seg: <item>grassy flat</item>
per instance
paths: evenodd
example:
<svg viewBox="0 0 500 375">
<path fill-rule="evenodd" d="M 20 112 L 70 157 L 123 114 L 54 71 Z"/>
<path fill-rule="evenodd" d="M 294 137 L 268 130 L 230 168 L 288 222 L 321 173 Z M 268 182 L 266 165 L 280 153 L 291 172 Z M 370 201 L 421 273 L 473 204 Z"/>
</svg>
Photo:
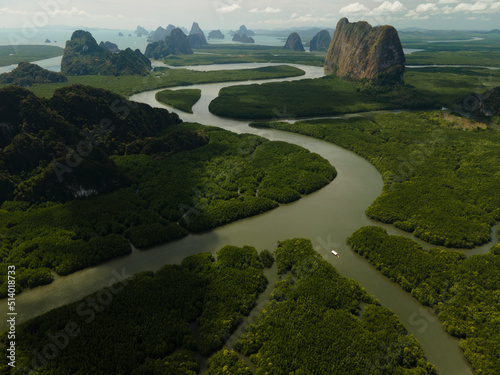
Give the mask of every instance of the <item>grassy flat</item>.
<svg viewBox="0 0 500 375">
<path fill-rule="evenodd" d="M 37 95 L 43 97 L 51 97 L 56 89 L 74 84 L 83 84 L 112 91 L 121 95 L 128 96 L 132 94 L 155 89 L 194 84 L 239 81 L 279 78 L 304 75 L 304 71 L 300 69 L 288 66 L 274 66 L 252 69 L 212 71 L 207 72 L 184 69 L 160 69 L 145 77 L 141 76 L 101 76 L 97 75 L 93 76 L 68 76 L 68 82 L 62 83 L 34 85 L 30 89 Z"/>
<path fill-rule="evenodd" d="M 201 95 L 201 89 L 182 89 L 180 90 L 166 90 L 159 92 L 155 96 L 158 101 L 162 103 L 183 111 L 189 113 L 193 113 L 192 108 L 195 103 L 200 99 Z"/>
<path fill-rule="evenodd" d="M 26 61 L 31 62 L 50 58 L 60 56 L 64 53 L 62 47 L 39 45 L 14 45 L 12 46 L 0 46 L 0 66 L 6 66 L 14 64 L 17 64 L 22 61 Z"/>
</svg>

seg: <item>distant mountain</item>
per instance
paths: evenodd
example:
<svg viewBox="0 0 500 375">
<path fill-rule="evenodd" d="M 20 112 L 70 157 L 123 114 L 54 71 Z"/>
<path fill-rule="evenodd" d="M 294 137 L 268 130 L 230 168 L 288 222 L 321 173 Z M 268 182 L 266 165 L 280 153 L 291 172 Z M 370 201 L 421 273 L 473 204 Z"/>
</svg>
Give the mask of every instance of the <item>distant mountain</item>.
<svg viewBox="0 0 500 375">
<path fill-rule="evenodd" d="M 211 39 L 224 39 L 225 37 L 223 33 L 219 30 L 213 30 L 209 33 L 208 38 Z"/>
<path fill-rule="evenodd" d="M 34 84 L 43 83 L 49 83 L 66 82 L 68 79 L 63 74 L 56 72 L 46 70 L 35 64 L 32 64 L 28 62 L 20 62 L 14 70 L 8 73 L 0 74 L 0 84 L 9 84 L 18 85 L 24 87 L 29 87 Z"/>
<path fill-rule="evenodd" d="M 159 41 L 151 43 L 146 47 L 145 56 L 149 58 L 160 59 L 170 55 L 193 54 L 188 38 L 181 29 L 175 28 L 165 39 L 165 41 Z"/>
<path fill-rule="evenodd" d="M 331 37 L 329 32 L 327 30 L 323 30 L 319 32 L 318 32 L 313 38 L 310 43 L 310 51 L 327 51 L 329 47 L 331 41 Z"/>
<path fill-rule="evenodd" d="M 133 32 L 138 36 L 142 36 L 142 35 L 146 36 L 149 35 L 149 31 L 143 27 L 141 26 L 137 26 L 137 29 Z"/>
<path fill-rule="evenodd" d="M 193 22 L 192 27 L 188 36 L 188 39 L 192 48 L 200 48 L 208 44 L 204 33 L 196 22 Z"/>
<path fill-rule="evenodd" d="M 232 39 L 232 41 L 234 41 L 242 43 L 255 43 L 255 41 L 253 38 L 249 37 L 245 34 L 235 34 Z"/>
<path fill-rule="evenodd" d="M 61 73 L 68 75 L 147 75 L 151 70 L 151 63 L 138 49 L 133 51 L 129 48 L 117 53 L 113 53 L 106 49 L 99 46 L 89 31 L 77 30 L 72 35 L 71 40 L 67 41 L 65 47 L 61 64 Z"/>
<path fill-rule="evenodd" d="M 160 26 L 153 32 L 149 35 L 148 40 L 148 42 L 163 41 L 164 41 L 166 37 L 170 35 L 171 31 L 176 27 L 171 24 L 169 24 L 166 29 Z"/>
<path fill-rule="evenodd" d="M 294 32 L 290 34 L 285 44 L 284 49 L 286 49 L 294 51 L 305 51 L 304 47 L 303 46 L 302 41 L 298 33 Z"/>
<path fill-rule="evenodd" d="M 500 30 L 498 29 L 493 29 L 493 30 L 486 32 L 489 34 L 500 34 Z"/>
<path fill-rule="evenodd" d="M 245 25 L 241 25 L 238 31 L 230 31 L 230 35 L 234 35 L 233 36 L 237 34 L 241 35 L 245 35 L 249 37 L 254 36 L 255 36 L 255 32 L 251 30 L 247 29 Z"/>
</svg>

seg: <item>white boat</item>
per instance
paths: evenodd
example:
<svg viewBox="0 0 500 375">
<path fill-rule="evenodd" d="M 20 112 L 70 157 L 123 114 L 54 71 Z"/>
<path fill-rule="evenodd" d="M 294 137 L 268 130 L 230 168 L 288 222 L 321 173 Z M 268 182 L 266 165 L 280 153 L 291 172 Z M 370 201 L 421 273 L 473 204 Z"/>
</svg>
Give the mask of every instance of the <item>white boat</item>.
<svg viewBox="0 0 500 375">
<path fill-rule="evenodd" d="M 334 256 L 340 257 L 339 256 L 339 255 L 336 251 L 332 250 L 331 251 Z"/>
</svg>

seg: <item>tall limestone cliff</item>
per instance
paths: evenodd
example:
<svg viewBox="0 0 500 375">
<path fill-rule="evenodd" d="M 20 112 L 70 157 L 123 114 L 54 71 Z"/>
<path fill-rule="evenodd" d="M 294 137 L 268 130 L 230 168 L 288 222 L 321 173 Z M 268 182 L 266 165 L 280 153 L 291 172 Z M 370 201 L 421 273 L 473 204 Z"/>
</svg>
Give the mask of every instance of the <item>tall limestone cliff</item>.
<svg viewBox="0 0 500 375">
<path fill-rule="evenodd" d="M 300 37 L 298 33 L 294 32 L 289 35 L 289 36 L 284 47 L 284 49 L 286 49 L 294 51 L 305 51 Z"/>
<path fill-rule="evenodd" d="M 208 44 L 204 33 L 196 22 L 193 22 L 192 27 L 188 36 L 188 39 L 192 48 L 200 48 Z"/>
<path fill-rule="evenodd" d="M 329 30 L 322 30 L 316 34 L 310 42 L 310 51 L 327 51 L 329 47 L 331 41 L 331 37 L 329 32 L 327 31 Z"/>
<path fill-rule="evenodd" d="M 171 32 L 169 36 L 166 37 L 164 41 L 159 41 L 148 44 L 146 48 L 145 55 L 146 57 L 156 59 L 160 59 L 170 55 L 193 54 L 188 38 L 180 28 L 174 28 Z"/>
<path fill-rule="evenodd" d="M 365 21 L 350 23 L 347 18 L 342 18 L 338 23 L 330 44 L 325 61 L 325 73 L 358 80 L 367 79 L 385 83 L 402 82 L 404 70 L 405 58 L 398 34 L 395 28 L 389 25 L 373 27 Z"/>
</svg>

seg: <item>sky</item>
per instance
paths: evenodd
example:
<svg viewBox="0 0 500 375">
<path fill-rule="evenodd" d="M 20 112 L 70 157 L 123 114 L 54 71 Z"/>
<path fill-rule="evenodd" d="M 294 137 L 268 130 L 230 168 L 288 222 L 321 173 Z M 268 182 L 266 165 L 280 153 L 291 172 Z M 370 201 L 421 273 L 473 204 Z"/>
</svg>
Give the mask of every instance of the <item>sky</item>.
<svg viewBox="0 0 500 375">
<path fill-rule="evenodd" d="M 252 29 L 265 29 L 307 27 L 313 26 L 334 28 L 340 18 L 346 17 L 351 21 L 366 20 L 373 25 L 390 24 L 397 28 L 416 27 L 428 29 L 463 29 L 488 30 L 500 27 L 500 0 L 329 0 L 292 1 L 288 0 L 143 0 L 24 0 L 12 1 L 0 0 L 0 28 L 35 29 L 52 25 L 66 25 L 78 27 L 133 30 L 140 25 L 150 30 L 170 24 L 189 28 L 195 20 L 204 30 L 221 29 L 237 29 L 243 24 Z"/>
</svg>

